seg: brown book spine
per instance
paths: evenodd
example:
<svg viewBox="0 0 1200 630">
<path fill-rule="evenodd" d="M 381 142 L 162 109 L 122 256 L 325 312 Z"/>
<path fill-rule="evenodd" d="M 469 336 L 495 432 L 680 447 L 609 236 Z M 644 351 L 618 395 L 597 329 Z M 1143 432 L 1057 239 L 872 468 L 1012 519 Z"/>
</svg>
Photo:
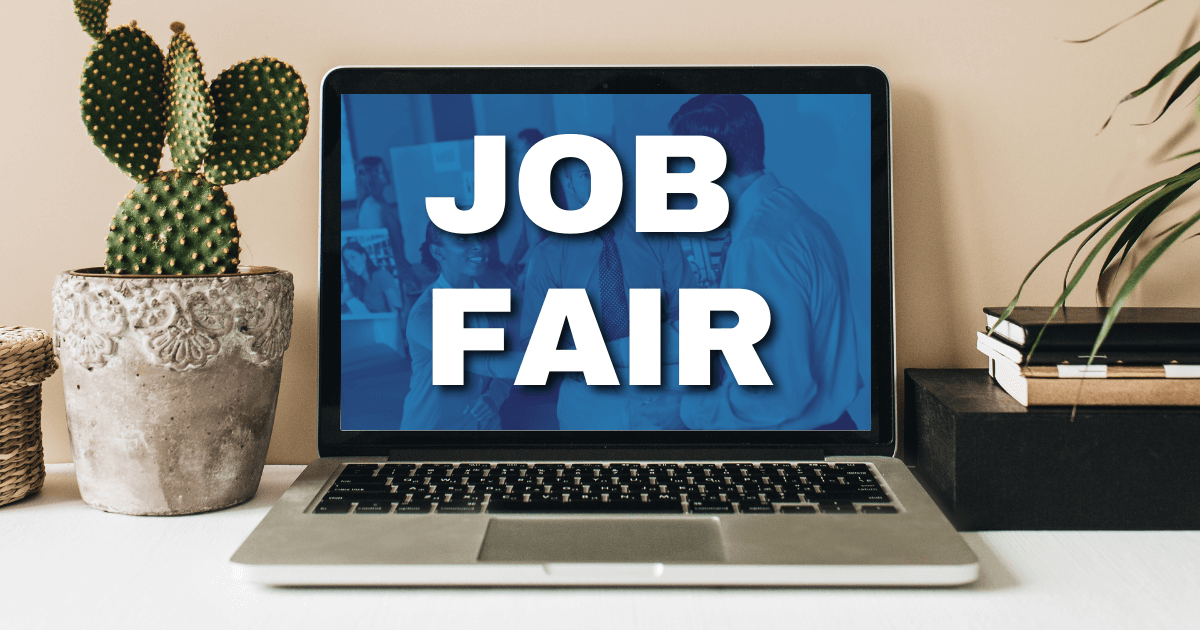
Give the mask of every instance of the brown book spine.
<svg viewBox="0 0 1200 630">
<path fill-rule="evenodd" d="M 1104 369 L 1104 375 L 1098 378 L 1167 378 L 1166 368 L 1160 365 L 1154 366 L 1096 366 Z M 1068 378 L 1063 376 L 1058 366 L 1042 366 L 1021 366 L 1021 374 L 1028 378 Z"/>
<path fill-rule="evenodd" d="M 1039 405 L 1121 406 L 1200 406 L 1200 379 L 1188 378 L 1082 378 L 1075 379 L 1061 378 L 1032 378 L 1022 375 L 1019 367 L 1009 362 L 992 360 L 992 368 L 997 383 L 1024 406 Z"/>
</svg>

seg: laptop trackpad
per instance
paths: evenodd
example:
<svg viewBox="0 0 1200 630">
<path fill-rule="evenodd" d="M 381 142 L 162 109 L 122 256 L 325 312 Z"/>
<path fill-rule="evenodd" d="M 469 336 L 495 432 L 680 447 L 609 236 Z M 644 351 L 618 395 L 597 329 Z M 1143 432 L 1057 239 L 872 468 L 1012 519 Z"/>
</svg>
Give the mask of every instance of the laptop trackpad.
<svg viewBox="0 0 1200 630">
<path fill-rule="evenodd" d="M 568 562 L 591 563 L 717 563 L 726 560 L 718 519 L 611 519 L 597 518 L 561 519 L 492 518 L 489 524 L 479 556 L 481 562 L 542 563 Z"/>
</svg>

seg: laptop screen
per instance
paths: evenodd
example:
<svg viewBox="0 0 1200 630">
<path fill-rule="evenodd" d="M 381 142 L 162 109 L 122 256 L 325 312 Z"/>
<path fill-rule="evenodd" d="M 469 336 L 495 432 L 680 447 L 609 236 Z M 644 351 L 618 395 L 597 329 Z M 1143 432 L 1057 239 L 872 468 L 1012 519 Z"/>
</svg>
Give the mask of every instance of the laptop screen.
<svg viewBox="0 0 1200 630">
<path fill-rule="evenodd" d="M 871 91 L 698 93 L 557 92 L 405 93 L 367 89 L 336 94 L 341 119 L 337 147 L 340 206 L 335 259 L 327 234 L 323 242 L 323 282 L 337 272 L 339 430 L 347 432 L 418 431 L 751 431 L 871 431 L 879 410 L 873 407 L 872 331 L 880 331 L 878 295 L 873 309 L 872 253 L 879 257 L 879 222 L 872 219 L 879 173 L 873 174 L 873 107 Z M 327 331 L 331 288 L 323 283 L 323 336 Z"/>
</svg>

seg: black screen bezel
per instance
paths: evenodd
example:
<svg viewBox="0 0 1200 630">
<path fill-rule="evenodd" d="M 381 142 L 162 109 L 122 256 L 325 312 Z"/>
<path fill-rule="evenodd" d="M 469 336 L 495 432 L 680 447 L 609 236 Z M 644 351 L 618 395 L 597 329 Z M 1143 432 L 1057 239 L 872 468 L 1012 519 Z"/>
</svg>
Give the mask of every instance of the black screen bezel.
<svg viewBox="0 0 1200 630">
<path fill-rule="evenodd" d="M 828 455 L 894 455 L 896 412 L 894 349 L 890 99 L 888 79 L 881 70 L 865 66 L 683 66 L 677 67 L 341 67 L 330 71 L 323 80 L 321 98 L 321 148 L 318 388 L 318 449 L 321 456 L 385 456 L 406 453 L 455 453 L 465 459 L 486 457 L 490 454 L 587 453 L 606 451 L 623 454 L 732 453 L 810 451 L 817 449 Z M 341 355 L 340 351 L 341 111 L 343 94 L 440 94 L 505 93 L 522 94 L 625 93 L 869 94 L 871 98 L 871 397 L 871 429 L 861 431 L 342 431 L 340 405 Z"/>
</svg>

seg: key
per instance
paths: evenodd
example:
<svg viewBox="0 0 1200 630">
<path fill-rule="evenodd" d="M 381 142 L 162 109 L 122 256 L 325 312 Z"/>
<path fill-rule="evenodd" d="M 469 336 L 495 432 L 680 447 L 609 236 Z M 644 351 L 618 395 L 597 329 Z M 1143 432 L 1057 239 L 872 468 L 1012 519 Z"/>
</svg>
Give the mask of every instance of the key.
<svg viewBox="0 0 1200 630">
<path fill-rule="evenodd" d="M 389 486 L 385 483 L 347 483 L 337 482 L 328 491 L 332 493 L 342 493 L 357 494 L 366 493 L 389 492 Z"/>
<path fill-rule="evenodd" d="M 704 501 L 692 502 L 689 503 L 689 511 L 693 513 L 732 513 L 733 509 L 732 504 L 726 501 L 714 500 L 702 500 Z"/>
<path fill-rule="evenodd" d="M 352 504 L 348 501 L 323 501 L 314 508 L 314 513 L 319 514 L 345 514 L 349 512 Z"/>
<path fill-rule="evenodd" d="M 886 495 L 880 494 L 863 494 L 852 492 L 826 492 L 818 494 L 806 493 L 806 495 L 811 502 L 826 503 L 889 503 L 890 499 Z"/>
<path fill-rule="evenodd" d="M 391 509 L 393 503 L 386 501 L 372 501 L 364 502 L 360 501 L 356 509 L 356 513 L 373 514 L 383 514 L 388 513 Z"/>
<path fill-rule="evenodd" d="M 397 495 L 385 492 L 353 493 L 344 493 L 331 491 L 322 498 L 323 502 L 328 501 L 341 502 L 339 501 L 350 502 L 357 501 L 361 503 L 371 501 L 393 501 L 397 500 Z M 399 495 L 400 499 L 405 495 Z"/>
<path fill-rule="evenodd" d="M 744 499 L 738 504 L 740 513 L 768 514 L 775 513 L 771 503 L 753 499 Z"/>
<path fill-rule="evenodd" d="M 464 489 L 458 490 L 442 495 L 445 500 L 450 501 L 471 500 L 478 501 L 482 501 L 483 498 L 481 493 L 469 492 Z"/>
<path fill-rule="evenodd" d="M 416 468 L 416 464 L 386 464 L 378 473 L 377 477 L 408 477 Z"/>
<path fill-rule="evenodd" d="M 457 500 L 445 501 L 438 504 L 437 513 L 477 513 L 481 511 L 482 503 L 479 499 L 461 499 Z"/>
<path fill-rule="evenodd" d="M 596 513 L 607 514 L 651 514 L 682 513 L 682 505 L 678 502 L 655 501 L 651 502 L 633 501 L 610 501 L 606 502 L 594 501 L 582 502 L 540 501 L 525 503 L 510 501 L 497 502 L 493 500 L 489 502 L 488 513 L 551 513 L 562 514 L 583 513 L 592 514 Z"/>
</svg>

